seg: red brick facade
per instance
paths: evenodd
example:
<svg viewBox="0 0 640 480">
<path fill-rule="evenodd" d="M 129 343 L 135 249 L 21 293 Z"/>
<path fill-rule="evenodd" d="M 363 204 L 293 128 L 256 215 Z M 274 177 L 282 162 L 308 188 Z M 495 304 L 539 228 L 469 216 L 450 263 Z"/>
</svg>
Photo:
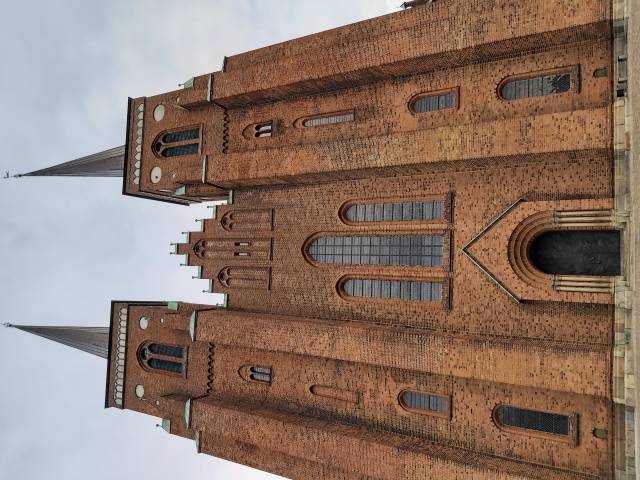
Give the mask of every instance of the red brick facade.
<svg viewBox="0 0 640 480">
<path fill-rule="evenodd" d="M 609 1 L 501 0 L 437 0 L 427 5 L 225 59 L 224 71 L 194 78 L 192 86 L 167 94 L 130 100 L 125 194 L 185 203 L 227 197 L 231 198 L 175 249 L 211 283 L 211 291 L 227 295 L 225 307 L 114 302 L 107 405 L 163 417 L 170 433 L 195 439 L 199 451 L 296 479 L 614 479 L 612 371 L 614 334 L 614 277 L 541 273 L 528 252 L 534 239 L 548 230 L 621 230 L 615 212 L 612 116 L 611 6 Z M 561 74 L 571 76 L 563 92 L 508 101 L 504 89 L 507 82 Z M 500 412 L 507 406 L 560 417 L 568 423 L 566 434 L 506 426 Z M 426 265 L 375 256 L 385 238 L 418 239 L 436 260 Z M 382 218 L 383 207 L 419 204 L 442 208 L 430 217 L 405 217 Z M 339 239 L 350 260 L 322 259 L 313 246 Z M 406 391 L 428 395 L 443 402 L 440 409 L 410 407 L 403 398 Z M 453 103 L 417 113 L 415 99 L 448 95 Z M 349 209 L 359 205 L 380 217 L 353 219 Z M 370 291 L 360 294 L 348 290 L 358 282 Z M 419 288 L 429 289 L 429 300 L 414 296 Z M 398 288 L 398 296 L 381 294 L 385 287 Z"/>
</svg>

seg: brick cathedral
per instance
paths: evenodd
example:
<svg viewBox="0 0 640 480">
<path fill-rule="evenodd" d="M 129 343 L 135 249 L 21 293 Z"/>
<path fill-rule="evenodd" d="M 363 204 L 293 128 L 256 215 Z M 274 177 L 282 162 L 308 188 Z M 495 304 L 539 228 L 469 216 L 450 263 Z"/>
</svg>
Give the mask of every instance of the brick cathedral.
<svg viewBox="0 0 640 480">
<path fill-rule="evenodd" d="M 360 480 L 433 479 L 540 480 L 635 479 L 632 347 L 625 340 L 631 314 L 625 300 L 631 273 L 629 258 L 628 152 L 625 140 L 626 40 L 623 0 L 438 0 L 409 2 L 404 11 L 227 58 L 221 71 L 192 78 L 179 91 L 129 100 L 125 146 L 26 175 L 123 175 L 123 194 L 181 204 L 227 200 L 174 250 L 226 301 L 218 306 L 142 301 L 112 301 L 110 329 L 17 327 L 108 358 L 106 407 L 132 410 L 161 418 L 168 433 L 194 440 L 198 451 L 295 479 Z"/>
</svg>

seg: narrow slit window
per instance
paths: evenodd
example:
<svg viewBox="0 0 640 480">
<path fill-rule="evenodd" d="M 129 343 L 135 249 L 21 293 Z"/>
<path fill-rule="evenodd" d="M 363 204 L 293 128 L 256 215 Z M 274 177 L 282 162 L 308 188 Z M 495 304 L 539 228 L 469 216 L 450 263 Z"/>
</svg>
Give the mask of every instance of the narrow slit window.
<svg viewBox="0 0 640 480">
<path fill-rule="evenodd" d="M 499 406 L 494 414 L 497 422 L 501 427 L 517 429 L 562 436 L 569 436 L 571 432 L 571 424 L 570 417 L 566 415 L 557 414 L 506 406 Z"/>
<path fill-rule="evenodd" d="M 302 125 L 305 127 L 316 127 L 336 124 L 348 122 L 353 122 L 355 118 L 354 112 L 342 112 L 344 113 L 329 114 L 321 116 L 314 117 L 303 120 Z"/>
<path fill-rule="evenodd" d="M 445 215 L 445 202 L 441 200 L 435 201 L 390 202 L 381 203 L 353 204 L 344 211 L 344 216 L 347 221 L 355 223 L 364 222 L 393 222 L 424 221 L 443 220 Z"/>
<path fill-rule="evenodd" d="M 416 391 L 410 391 L 409 390 L 401 393 L 399 398 L 401 406 L 407 410 L 417 413 L 446 417 L 450 417 L 450 398 L 451 397 Z"/>
<path fill-rule="evenodd" d="M 501 88 L 500 94 L 503 99 L 508 100 L 513 100 L 533 97 L 537 97 L 557 94 L 569 92 L 572 87 L 572 73 L 568 71 L 551 74 L 510 80 L 506 81 Z"/>
<path fill-rule="evenodd" d="M 458 105 L 457 90 L 452 90 L 448 92 L 436 94 L 423 94 L 419 95 L 411 102 L 410 107 L 411 111 L 415 113 L 426 113 L 441 110 L 456 108 Z"/>
<path fill-rule="evenodd" d="M 438 302 L 442 300 L 443 296 L 443 292 L 442 283 L 436 282 L 409 281 L 401 280 L 366 279 L 349 279 L 342 284 L 342 289 L 345 295 L 349 297 L 364 298 L 375 298 L 410 301 L 431 302 Z"/>
<path fill-rule="evenodd" d="M 439 267 L 443 266 L 444 250 L 444 239 L 443 235 L 421 236 L 411 236 L 392 235 L 388 236 L 343 236 L 321 237 L 312 242 L 308 250 L 310 257 L 317 262 L 325 264 L 377 265 L 399 265 L 406 266 Z"/>
</svg>

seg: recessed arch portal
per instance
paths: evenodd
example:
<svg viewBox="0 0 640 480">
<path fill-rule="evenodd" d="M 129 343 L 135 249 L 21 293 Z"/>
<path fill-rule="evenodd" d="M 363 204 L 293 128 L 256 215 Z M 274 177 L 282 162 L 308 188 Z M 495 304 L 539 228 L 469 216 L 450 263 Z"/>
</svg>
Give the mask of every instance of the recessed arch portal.
<svg viewBox="0 0 640 480">
<path fill-rule="evenodd" d="M 534 239 L 529 248 L 529 256 L 534 266 L 546 274 L 588 276 L 616 276 L 621 274 L 620 261 L 620 230 L 553 230 L 542 233 Z"/>
</svg>

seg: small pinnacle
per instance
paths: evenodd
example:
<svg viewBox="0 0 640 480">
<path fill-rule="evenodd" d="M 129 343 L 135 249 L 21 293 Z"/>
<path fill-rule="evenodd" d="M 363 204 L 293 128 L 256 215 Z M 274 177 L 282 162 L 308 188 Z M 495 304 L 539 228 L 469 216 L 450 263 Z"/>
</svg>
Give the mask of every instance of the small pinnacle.
<svg viewBox="0 0 640 480">
<path fill-rule="evenodd" d="M 423 5 L 427 5 L 431 4 L 433 0 L 411 0 L 403 3 L 400 7 L 401 8 L 406 9 L 417 6 Z"/>
</svg>

